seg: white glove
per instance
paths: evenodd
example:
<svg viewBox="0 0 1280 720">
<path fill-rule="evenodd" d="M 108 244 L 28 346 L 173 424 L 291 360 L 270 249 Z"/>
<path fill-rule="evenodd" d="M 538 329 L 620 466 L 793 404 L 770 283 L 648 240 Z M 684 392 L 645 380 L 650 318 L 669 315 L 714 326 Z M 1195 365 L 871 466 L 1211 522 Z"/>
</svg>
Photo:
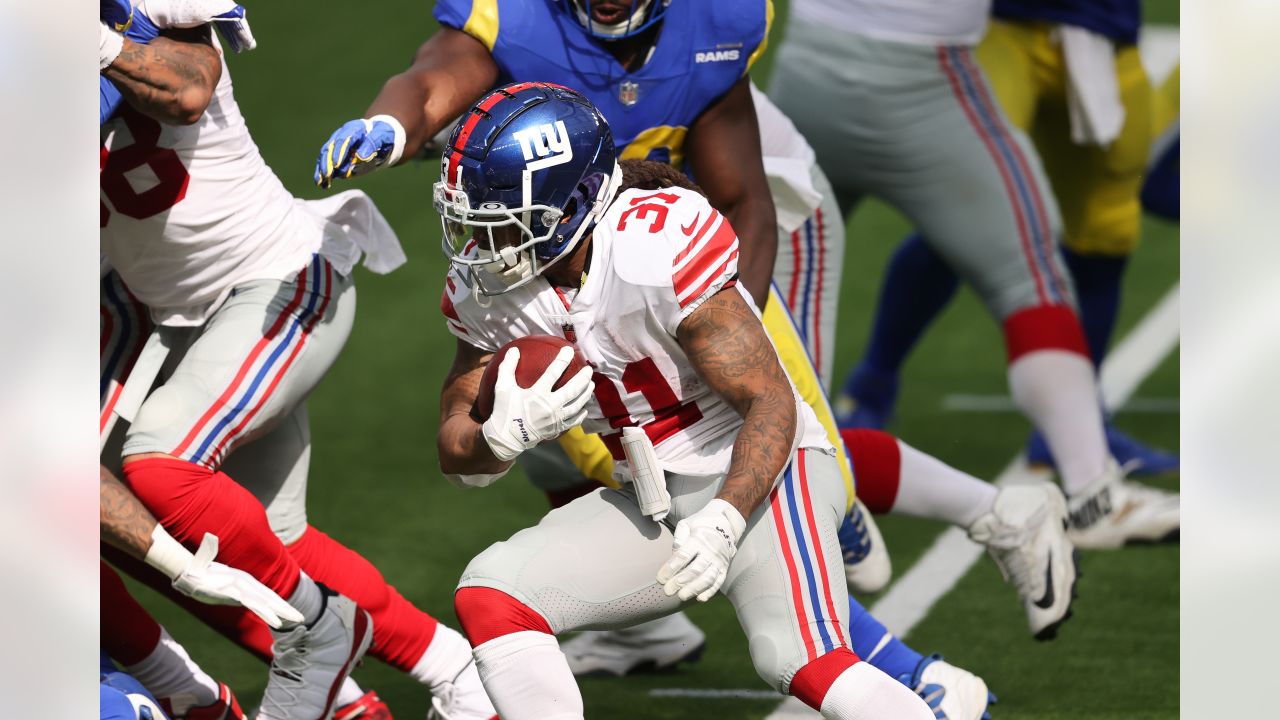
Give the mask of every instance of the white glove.
<svg viewBox="0 0 1280 720">
<path fill-rule="evenodd" d="M 670 560 L 658 570 L 657 579 L 667 596 L 677 595 L 684 602 L 696 596 L 698 601 L 705 602 L 715 595 L 726 579 L 728 567 L 736 553 L 737 543 L 745 527 L 745 520 L 734 506 L 722 499 L 713 499 L 701 510 L 676 524 L 674 532 L 673 553 Z"/>
<path fill-rule="evenodd" d="M 234 53 L 256 48 L 256 41 L 247 21 L 247 11 L 233 0 L 143 0 L 142 9 L 158 28 L 189 28 L 212 22 Z"/>
<path fill-rule="evenodd" d="M 531 388 L 523 388 L 516 382 L 515 373 L 519 358 L 519 349 L 513 347 L 505 356 L 499 368 L 494 390 L 494 408 L 490 417 L 482 426 L 482 434 L 495 456 L 505 462 L 546 440 L 557 438 L 570 428 L 580 424 L 587 415 L 586 405 L 592 397 L 594 388 L 590 367 L 584 367 L 558 390 L 553 390 L 554 385 L 571 363 L 575 350 L 564 346 Z"/>
<path fill-rule="evenodd" d="M 243 571 L 212 561 L 218 551 L 218 537 L 207 532 L 194 556 L 158 525 L 152 532 L 153 543 L 145 558 L 146 562 L 170 577 L 174 588 L 188 596 L 208 604 L 241 605 L 258 616 L 272 628 L 279 629 L 286 623 L 295 624 L 303 622 L 303 615 L 271 590 Z"/>
</svg>

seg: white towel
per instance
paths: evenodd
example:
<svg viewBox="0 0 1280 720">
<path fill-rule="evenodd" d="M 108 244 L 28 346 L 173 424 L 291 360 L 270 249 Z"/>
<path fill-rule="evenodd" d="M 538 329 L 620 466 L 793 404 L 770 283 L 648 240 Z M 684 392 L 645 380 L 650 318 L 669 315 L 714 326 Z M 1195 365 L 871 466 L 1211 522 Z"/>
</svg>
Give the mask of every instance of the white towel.
<svg viewBox="0 0 1280 720">
<path fill-rule="evenodd" d="M 789 233 L 802 226 L 821 202 L 822 196 L 814 186 L 810 164 L 794 158 L 764 156 L 763 161 L 767 181 L 775 206 L 777 224 L 781 231 Z"/>
<path fill-rule="evenodd" d="M 1125 110 L 1121 101 L 1116 72 L 1114 43 L 1104 36 L 1077 26 L 1063 25 L 1058 27 L 1058 33 L 1065 61 L 1067 76 L 1067 96 L 1073 142 L 1080 145 L 1094 145 L 1106 147 L 1118 137 L 1124 124 Z"/>
<path fill-rule="evenodd" d="M 365 267 L 378 274 L 387 274 L 402 265 L 407 259 L 394 231 L 369 197 L 361 190 L 348 190 L 333 196 L 317 200 L 295 200 L 299 208 L 318 223 L 324 232 L 320 252 L 341 275 L 348 275 L 363 254 Z"/>
</svg>

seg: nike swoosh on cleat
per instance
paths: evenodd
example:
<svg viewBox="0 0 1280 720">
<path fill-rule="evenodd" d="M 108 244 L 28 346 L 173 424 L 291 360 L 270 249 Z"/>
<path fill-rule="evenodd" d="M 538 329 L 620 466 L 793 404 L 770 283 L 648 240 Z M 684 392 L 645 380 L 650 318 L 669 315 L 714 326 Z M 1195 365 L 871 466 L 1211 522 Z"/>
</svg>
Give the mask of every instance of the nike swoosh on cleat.
<svg viewBox="0 0 1280 720">
<path fill-rule="evenodd" d="M 697 224 L 700 219 L 700 214 L 693 219 L 689 225 L 685 226 L 681 226 L 681 229 L 686 236 L 690 236 L 692 235 Z"/>
<path fill-rule="evenodd" d="M 1055 598 L 1053 583 L 1052 566 L 1052 551 L 1050 551 L 1045 577 L 1046 585 L 1046 589 L 1044 594 L 1040 599 L 1035 601 L 1034 605 L 1039 608 L 1047 610 L 1053 606 Z"/>
</svg>

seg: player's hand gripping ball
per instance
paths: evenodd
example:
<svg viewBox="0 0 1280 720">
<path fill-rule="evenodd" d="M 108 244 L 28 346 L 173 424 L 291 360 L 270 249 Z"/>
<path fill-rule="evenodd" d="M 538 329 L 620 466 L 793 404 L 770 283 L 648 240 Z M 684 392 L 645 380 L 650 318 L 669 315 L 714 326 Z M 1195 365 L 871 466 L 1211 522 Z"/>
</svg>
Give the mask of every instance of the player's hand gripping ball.
<svg viewBox="0 0 1280 720">
<path fill-rule="evenodd" d="M 568 341 L 552 336 L 531 336 L 518 339 L 502 347 L 494 356 L 482 377 L 477 399 L 472 411 L 474 417 L 483 424 L 482 431 L 495 456 L 506 461 L 544 441 L 556 438 L 585 419 L 587 406 L 594 390 L 590 368 Z"/>
</svg>

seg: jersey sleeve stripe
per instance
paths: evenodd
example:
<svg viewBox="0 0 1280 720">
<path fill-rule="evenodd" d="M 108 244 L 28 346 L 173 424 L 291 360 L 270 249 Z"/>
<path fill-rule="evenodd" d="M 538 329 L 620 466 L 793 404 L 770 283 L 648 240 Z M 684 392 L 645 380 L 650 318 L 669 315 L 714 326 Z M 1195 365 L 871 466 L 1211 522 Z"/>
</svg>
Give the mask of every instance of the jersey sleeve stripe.
<svg viewBox="0 0 1280 720">
<path fill-rule="evenodd" d="M 723 277 L 729 269 L 730 265 L 734 264 L 738 256 L 737 244 L 735 241 L 731 251 L 724 257 L 722 262 L 715 266 L 713 270 L 705 275 L 698 283 L 687 288 L 685 292 L 677 291 L 677 299 L 682 310 L 692 302 L 700 298 L 715 281 Z"/>
<path fill-rule="evenodd" d="M 463 28 L 463 32 L 465 32 L 483 43 L 489 51 L 493 51 L 499 31 L 499 17 L 497 0 L 474 0 L 471 12 Z"/>
<path fill-rule="evenodd" d="M 738 240 L 736 234 L 728 222 L 721 222 L 716 232 L 705 242 L 705 246 L 692 255 L 685 265 L 673 272 L 673 283 L 679 296 L 681 290 L 697 282 L 708 269 L 719 262 L 727 252 L 730 247 L 736 247 Z"/>
<path fill-rule="evenodd" d="M 765 0 L 765 6 L 766 20 L 764 34 L 759 44 L 749 57 L 743 74 L 746 75 L 755 63 L 763 54 L 767 48 L 769 36 L 774 18 L 774 9 L 773 0 Z"/>
<path fill-rule="evenodd" d="M 707 232 L 721 216 L 717 211 L 713 210 L 705 223 L 703 223 L 687 246 L 673 258 L 673 270 L 678 271 L 701 249 L 708 237 Z"/>
</svg>

